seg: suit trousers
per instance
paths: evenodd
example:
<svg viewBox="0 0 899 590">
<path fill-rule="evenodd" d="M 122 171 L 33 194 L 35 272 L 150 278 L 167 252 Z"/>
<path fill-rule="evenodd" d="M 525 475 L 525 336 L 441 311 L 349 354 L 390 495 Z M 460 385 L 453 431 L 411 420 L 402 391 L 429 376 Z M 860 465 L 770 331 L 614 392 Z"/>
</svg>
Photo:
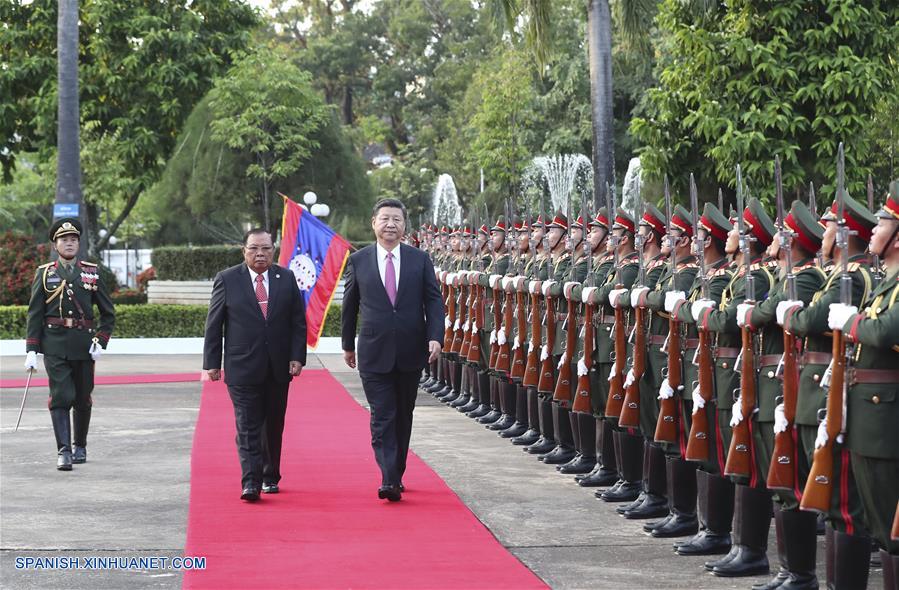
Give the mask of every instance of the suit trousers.
<svg viewBox="0 0 899 590">
<path fill-rule="evenodd" d="M 61 357 L 44 354 L 44 364 L 49 380 L 50 398 L 48 404 L 49 410 L 75 408 L 82 411 L 89 409 L 92 405 L 91 393 L 94 387 L 94 371 L 95 363 L 92 359 L 84 360 L 69 360 Z"/>
<path fill-rule="evenodd" d="M 418 389 L 418 378 L 420 371 L 405 372 L 396 369 L 387 373 L 360 372 L 364 391 L 370 408 L 372 444 L 375 457 L 382 474 L 382 485 L 398 485 L 401 481 L 406 468 L 406 463 L 412 429 L 413 415 Z"/>
<path fill-rule="evenodd" d="M 262 384 L 244 385 L 229 385 L 228 389 L 234 409 L 237 434 L 236 440 L 242 475 L 242 487 L 259 486 L 263 481 L 267 483 L 277 483 L 281 480 L 280 465 L 282 438 L 287 402 L 289 382 L 277 382 L 273 379 L 270 367 Z"/>
</svg>

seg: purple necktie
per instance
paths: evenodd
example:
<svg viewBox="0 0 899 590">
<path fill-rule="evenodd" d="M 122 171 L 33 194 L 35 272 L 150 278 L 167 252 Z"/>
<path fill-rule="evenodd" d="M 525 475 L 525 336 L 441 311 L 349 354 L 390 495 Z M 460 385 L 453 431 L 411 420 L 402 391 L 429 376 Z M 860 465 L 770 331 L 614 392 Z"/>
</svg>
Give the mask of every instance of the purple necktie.
<svg viewBox="0 0 899 590">
<path fill-rule="evenodd" d="M 396 272 L 393 260 L 393 254 L 388 252 L 385 271 L 385 288 L 389 299 L 392 305 L 395 305 L 396 295 Z"/>
</svg>

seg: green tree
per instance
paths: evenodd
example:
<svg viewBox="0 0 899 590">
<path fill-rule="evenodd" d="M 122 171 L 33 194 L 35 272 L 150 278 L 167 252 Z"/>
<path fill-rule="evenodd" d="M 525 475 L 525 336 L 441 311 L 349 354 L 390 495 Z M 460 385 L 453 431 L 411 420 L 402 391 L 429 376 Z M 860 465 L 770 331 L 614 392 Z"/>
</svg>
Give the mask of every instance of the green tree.
<svg viewBox="0 0 899 590">
<path fill-rule="evenodd" d="M 250 154 L 253 160 L 246 168 L 246 175 L 258 180 L 260 189 L 261 220 L 265 229 L 271 229 L 271 189 L 274 181 L 292 175 L 319 145 L 313 136 L 328 120 L 330 112 L 311 85 L 311 76 L 300 69 L 278 52 L 259 50 L 243 57 L 226 76 L 218 80 L 210 93 L 209 105 L 214 117 L 210 124 L 212 138 L 232 149 Z"/>
<path fill-rule="evenodd" d="M 667 53 L 660 64 L 659 85 L 647 94 L 644 115 L 632 121 L 632 131 L 646 144 L 641 153 L 645 168 L 654 175 L 668 174 L 682 185 L 687 171 L 694 171 L 710 195 L 719 183 L 734 187 L 734 166 L 739 163 L 758 195 L 773 200 L 773 159 L 779 154 L 784 163 L 784 188 L 789 193 L 805 189 L 809 181 L 824 185 L 824 195 L 832 195 L 838 142 L 846 143 L 846 166 L 849 190 L 862 195 L 865 179 L 877 157 L 878 139 L 872 120 L 879 108 L 895 103 L 899 5 L 881 0 L 840 1 L 834 0 L 759 2 L 744 0 L 710 5 L 707 11 L 690 10 L 677 0 L 664 0 L 657 22 L 664 33 L 661 48 Z"/>
<path fill-rule="evenodd" d="M 124 160 L 126 175 L 135 180 L 133 192 L 116 196 L 122 203 L 119 214 L 109 226 L 110 234 L 125 220 L 146 188 L 156 181 L 173 147 L 178 131 L 197 100 L 210 88 L 213 78 L 228 69 L 234 52 L 248 46 L 251 30 L 258 25 L 257 15 L 245 2 L 228 0 L 122 2 L 114 0 L 93 0 L 80 7 L 79 86 L 82 125 L 89 121 L 97 121 L 101 133 L 117 135 L 117 150 Z M 4 56 L 4 67 L 0 69 L 0 134 L 4 142 L 0 154 L 7 180 L 19 154 L 37 151 L 44 160 L 55 151 L 57 90 L 55 61 L 57 4 L 54 0 L 0 2 L 0 51 Z M 97 247 L 105 247 L 106 239 L 101 239 Z M 90 171 L 84 170 L 85 182 Z"/>
</svg>

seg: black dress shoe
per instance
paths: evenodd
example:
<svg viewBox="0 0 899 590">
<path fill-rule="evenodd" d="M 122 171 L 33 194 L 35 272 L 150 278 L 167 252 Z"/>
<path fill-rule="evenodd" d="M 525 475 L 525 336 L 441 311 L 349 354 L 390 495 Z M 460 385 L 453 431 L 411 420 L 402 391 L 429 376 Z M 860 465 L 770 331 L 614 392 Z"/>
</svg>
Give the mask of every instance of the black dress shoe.
<svg viewBox="0 0 899 590">
<path fill-rule="evenodd" d="M 254 486 L 248 486 L 243 488 L 240 499 L 249 502 L 254 502 L 259 500 L 260 495 L 260 491 L 258 487 Z"/>
<path fill-rule="evenodd" d="M 595 466 L 595 458 L 591 457 L 587 457 L 580 455 L 579 457 L 559 467 L 560 473 L 567 474 L 586 474 L 591 473 Z"/>
<path fill-rule="evenodd" d="M 499 420 L 503 415 L 500 411 L 493 409 L 481 417 L 476 419 L 476 422 L 483 424 L 491 424 Z"/>
<path fill-rule="evenodd" d="M 659 520 L 649 522 L 643 525 L 643 530 L 648 533 L 650 533 L 654 530 L 663 526 L 673 518 L 676 516 L 674 514 L 669 512 L 669 514 Z"/>
<path fill-rule="evenodd" d="M 401 493 L 405 492 L 405 488 L 403 483 L 401 481 L 398 486 L 398 488 Z"/>
<path fill-rule="evenodd" d="M 508 414 L 502 414 L 499 420 L 495 422 L 488 425 L 486 429 L 496 431 L 501 431 L 511 427 L 515 422 L 515 418 Z"/>
<path fill-rule="evenodd" d="M 466 394 L 461 395 L 455 400 L 450 403 L 450 407 L 457 409 L 466 405 L 470 403 L 470 395 Z"/>
<path fill-rule="evenodd" d="M 457 406 L 456 409 L 460 412 L 464 414 L 468 414 L 468 413 L 473 411 L 479 407 L 479 402 L 475 400 L 469 398 L 469 400 L 466 404 L 461 406 Z"/>
<path fill-rule="evenodd" d="M 86 448 L 82 446 L 73 445 L 72 464 L 82 464 L 86 462 Z"/>
<path fill-rule="evenodd" d="M 663 526 L 653 529 L 650 534 L 654 537 L 659 538 L 666 538 L 688 536 L 697 534 L 698 528 L 698 521 L 695 515 L 675 514 L 673 518 L 669 519 Z"/>
<path fill-rule="evenodd" d="M 675 547 L 675 552 L 679 555 L 687 556 L 696 555 L 707 555 L 728 554 L 731 548 L 731 538 L 729 534 L 722 534 L 714 533 L 705 529 L 685 542 L 677 543 Z"/>
<path fill-rule="evenodd" d="M 540 439 L 540 432 L 534 429 L 530 429 L 521 435 L 512 439 L 512 444 L 519 446 L 529 446 L 535 443 Z"/>
<path fill-rule="evenodd" d="M 473 410 L 465 414 L 467 415 L 465 416 L 475 419 L 482 417 L 487 414 L 491 411 L 490 407 L 484 404 L 481 404 Z"/>
<path fill-rule="evenodd" d="M 634 509 L 638 507 L 643 503 L 646 498 L 646 491 L 641 491 L 636 499 L 629 503 L 625 504 L 619 506 L 615 509 L 617 513 L 622 515 L 626 512 Z"/>
<path fill-rule="evenodd" d="M 759 551 L 745 545 L 736 545 L 737 549 L 735 556 L 725 563 L 713 568 L 711 573 L 721 577 L 742 577 L 769 574 L 770 570 L 767 554 L 763 551 Z"/>
<path fill-rule="evenodd" d="M 399 486 L 394 486 L 381 486 L 378 490 L 378 497 L 381 499 L 386 499 L 391 502 L 397 502 L 401 500 L 401 492 Z"/>
<path fill-rule="evenodd" d="M 512 426 L 500 432 L 499 431 L 499 436 L 503 438 L 513 439 L 522 435 L 527 431 L 527 427 L 523 424 L 518 422 L 514 422 Z"/>
<path fill-rule="evenodd" d="M 717 567 L 721 566 L 727 563 L 735 557 L 738 551 L 738 545 L 734 544 L 731 548 L 727 554 L 718 559 L 707 562 L 704 563 L 704 568 L 708 571 L 713 571 Z"/>
<path fill-rule="evenodd" d="M 277 483 L 265 483 L 265 481 L 262 485 L 262 493 L 271 494 L 275 494 L 279 493 L 279 487 Z"/>
<path fill-rule="evenodd" d="M 623 482 L 619 487 L 605 491 L 600 497 L 603 501 L 610 502 L 631 502 L 637 498 L 641 490 L 642 484 L 639 482 Z"/>
<path fill-rule="evenodd" d="M 428 393 L 434 394 L 445 389 L 448 386 L 444 383 L 440 383 L 439 381 L 435 381 L 435 383 L 428 387 L 425 391 Z"/>
<path fill-rule="evenodd" d="M 606 490 L 599 490 L 594 493 L 596 498 L 601 498 L 604 493 L 609 492 L 615 492 L 619 488 L 626 482 L 620 479 L 616 479 L 615 483 L 611 487 Z"/>
</svg>

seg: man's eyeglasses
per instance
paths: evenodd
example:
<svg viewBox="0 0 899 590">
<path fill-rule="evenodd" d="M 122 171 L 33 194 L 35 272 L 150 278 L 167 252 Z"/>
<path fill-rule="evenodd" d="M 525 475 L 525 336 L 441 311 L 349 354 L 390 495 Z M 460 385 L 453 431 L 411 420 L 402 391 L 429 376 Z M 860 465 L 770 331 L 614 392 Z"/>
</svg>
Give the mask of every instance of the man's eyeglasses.
<svg viewBox="0 0 899 590">
<path fill-rule="evenodd" d="M 270 253 L 274 248 L 270 246 L 261 246 L 263 247 L 255 246 L 246 246 L 245 248 L 247 251 L 255 253 L 261 251 L 264 253 Z"/>
</svg>

